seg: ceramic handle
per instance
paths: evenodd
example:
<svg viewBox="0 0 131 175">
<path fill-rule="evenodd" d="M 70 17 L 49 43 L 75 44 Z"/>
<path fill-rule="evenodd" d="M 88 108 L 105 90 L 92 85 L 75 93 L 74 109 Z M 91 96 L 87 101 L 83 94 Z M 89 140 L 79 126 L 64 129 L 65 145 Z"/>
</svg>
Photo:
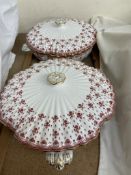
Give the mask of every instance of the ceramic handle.
<svg viewBox="0 0 131 175">
<path fill-rule="evenodd" d="M 29 47 L 28 47 L 26 43 L 25 42 L 22 46 L 22 50 L 23 52 L 27 52 L 31 51 Z"/>
<path fill-rule="evenodd" d="M 61 19 L 56 19 L 55 23 L 57 26 L 61 26 L 65 24 L 66 24 L 66 19 L 59 18 Z"/>
<path fill-rule="evenodd" d="M 47 78 L 48 82 L 53 85 L 58 85 L 56 84 L 64 83 L 64 82 L 66 78 L 65 74 L 60 72 L 53 72 L 49 74 Z"/>
<path fill-rule="evenodd" d="M 46 159 L 50 165 L 52 165 L 58 170 L 63 170 L 65 165 L 69 164 L 68 165 L 72 162 L 73 156 L 73 151 L 71 150 L 64 150 L 66 151 L 58 152 L 47 152 L 46 155 Z"/>
</svg>

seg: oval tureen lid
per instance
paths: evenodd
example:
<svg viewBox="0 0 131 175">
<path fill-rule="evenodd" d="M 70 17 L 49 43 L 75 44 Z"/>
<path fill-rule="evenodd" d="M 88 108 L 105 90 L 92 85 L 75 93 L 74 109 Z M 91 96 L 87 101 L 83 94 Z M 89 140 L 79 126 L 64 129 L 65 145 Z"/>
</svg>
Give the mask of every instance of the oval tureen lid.
<svg viewBox="0 0 131 175">
<path fill-rule="evenodd" d="M 1 110 L 0 121 L 10 128 L 15 132 L 15 136 L 22 142 L 31 146 L 31 147 L 45 151 L 59 151 L 65 149 L 70 149 L 82 144 L 87 143 L 98 135 L 100 127 L 104 122 L 106 120 L 110 119 L 113 111 L 114 103 L 114 97 L 113 88 L 108 79 L 99 71 L 91 67 L 89 67 L 78 61 L 64 59 L 56 60 L 50 60 L 36 64 L 28 69 L 17 74 L 8 83 L 1 95 Z"/>
<path fill-rule="evenodd" d="M 80 21 L 76 19 L 68 19 L 64 18 L 66 19 L 51 19 L 42 23 L 40 23 L 33 27 L 31 31 L 27 34 L 27 44 L 29 48 L 33 51 L 47 55 L 57 57 L 65 57 L 79 55 L 92 48 L 96 41 L 96 30 L 89 24 L 83 21 Z"/>
</svg>

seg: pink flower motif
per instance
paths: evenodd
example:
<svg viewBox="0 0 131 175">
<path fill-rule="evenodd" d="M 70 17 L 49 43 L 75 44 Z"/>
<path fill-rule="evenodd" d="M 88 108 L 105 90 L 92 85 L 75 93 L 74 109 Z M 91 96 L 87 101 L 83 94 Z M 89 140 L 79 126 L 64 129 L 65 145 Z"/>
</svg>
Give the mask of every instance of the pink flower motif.
<svg viewBox="0 0 131 175">
<path fill-rule="evenodd" d="M 94 123 L 95 126 L 99 123 L 95 120 Z"/>
<path fill-rule="evenodd" d="M 74 127 L 74 131 L 78 133 L 79 133 L 80 127 L 79 125 L 74 125 L 76 126 L 72 126 Z"/>
<path fill-rule="evenodd" d="M 91 77 L 95 77 L 95 74 L 91 74 Z"/>
<path fill-rule="evenodd" d="M 20 103 L 21 104 L 25 104 L 25 100 L 22 99 Z"/>
<path fill-rule="evenodd" d="M 19 81 L 23 81 L 23 78 L 19 78 Z"/>
<path fill-rule="evenodd" d="M 98 83 L 94 84 L 98 87 L 100 87 L 100 84 Z"/>
<path fill-rule="evenodd" d="M 93 80 L 93 79 L 89 78 L 89 80 L 92 84 Z"/>
<path fill-rule="evenodd" d="M 104 106 L 104 102 L 102 101 L 99 102 L 99 107 L 103 107 Z"/>
<path fill-rule="evenodd" d="M 113 95 L 113 93 L 110 93 L 111 98 Z"/>
<path fill-rule="evenodd" d="M 22 137 L 25 137 L 25 134 L 24 133 L 20 133 L 21 138 Z"/>
<path fill-rule="evenodd" d="M 100 95 L 101 94 L 97 93 L 95 94 L 96 98 L 100 97 Z"/>
<path fill-rule="evenodd" d="M 88 106 L 89 108 L 93 108 L 93 104 L 92 103 L 88 103 Z"/>
<path fill-rule="evenodd" d="M 107 108 L 107 112 L 110 112 L 112 110 L 109 108 Z"/>
<path fill-rule="evenodd" d="M 91 91 L 95 91 L 95 88 L 91 86 L 90 89 Z"/>
<path fill-rule="evenodd" d="M 56 130 L 53 130 L 53 136 L 57 137 L 59 134 Z"/>
<path fill-rule="evenodd" d="M 19 126 L 17 123 L 15 127 L 17 130 Z"/>
<path fill-rule="evenodd" d="M 22 90 L 16 93 L 19 95 L 22 95 Z"/>
<path fill-rule="evenodd" d="M 110 84 L 109 89 L 112 89 L 112 86 Z"/>
<path fill-rule="evenodd" d="M 35 140 L 36 139 L 32 138 L 28 141 L 33 142 L 35 142 Z"/>
<path fill-rule="evenodd" d="M 56 115 L 52 118 L 54 123 L 55 122 L 58 120 L 58 116 L 57 117 Z"/>
<path fill-rule="evenodd" d="M 27 79 L 29 79 L 31 76 L 32 75 L 27 75 Z"/>
<path fill-rule="evenodd" d="M 13 97 L 13 101 L 16 102 L 17 102 L 17 99 L 19 98 Z"/>
<path fill-rule="evenodd" d="M 19 89 L 16 87 L 12 89 L 15 91 Z"/>
<path fill-rule="evenodd" d="M 104 113 L 100 113 L 100 117 L 103 117 L 104 115 Z"/>
<path fill-rule="evenodd" d="M 81 141 L 82 140 L 82 136 L 80 134 L 77 138 L 78 141 Z"/>
<path fill-rule="evenodd" d="M 51 44 L 49 45 L 50 49 L 53 45 Z"/>
<path fill-rule="evenodd" d="M 88 100 L 92 100 L 92 99 L 91 95 L 87 95 L 86 98 Z"/>
<path fill-rule="evenodd" d="M 82 113 L 78 112 L 77 114 L 77 118 L 83 119 L 82 118 Z"/>
<path fill-rule="evenodd" d="M 24 109 L 23 108 L 19 108 L 18 111 L 18 113 L 22 113 L 23 114 L 24 113 Z"/>
<path fill-rule="evenodd" d="M 46 140 L 42 140 L 41 143 L 41 144 L 46 145 L 47 145 L 47 144 Z"/>
<path fill-rule="evenodd" d="M 21 118 L 20 121 L 20 123 L 23 123 L 24 122 L 24 118 Z"/>
<path fill-rule="evenodd" d="M 69 123 L 67 120 L 66 120 L 65 121 L 64 119 L 63 124 L 66 128 Z"/>
<path fill-rule="evenodd" d="M 74 112 L 70 111 L 68 114 L 69 117 L 70 115 L 70 118 L 74 117 Z"/>
<path fill-rule="evenodd" d="M 88 116 L 89 120 L 94 120 L 94 115 L 90 114 Z"/>
<path fill-rule="evenodd" d="M 88 135 L 92 135 L 93 133 L 93 131 L 92 130 L 88 130 Z"/>
<path fill-rule="evenodd" d="M 11 86 L 15 85 L 14 84 L 14 82 L 10 83 Z"/>
<path fill-rule="evenodd" d="M 46 117 L 44 114 L 39 114 L 38 117 L 39 115 L 38 120 L 41 120 Z"/>
<path fill-rule="evenodd" d="M 38 128 L 34 128 L 32 131 L 33 135 L 38 133 Z"/>
<path fill-rule="evenodd" d="M 65 145 L 66 144 L 70 145 L 71 143 L 70 139 L 66 139 L 65 141 Z"/>
<path fill-rule="evenodd" d="M 100 78 L 100 82 L 104 82 L 104 79 Z"/>
<path fill-rule="evenodd" d="M 13 120 L 10 116 L 9 121 L 10 122 L 11 122 L 12 124 Z"/>
<path fill-rule="evenodd" d="M 106 89 L 105 88 L 102 92 L 105 94 L 107 94 L 108 93 Z"/>
<path fill-rule="evenodd" d="M 47 121 L 44 125 L 46 129 L 47 128 L 50 127 L 50 123 L 48 122 Z"/>
<path fill-rule="evenodd" d="M 8 110 L 8 112 L 12 112 L 13 108 L 11 106 Z"/>
<path fill-rule="evenodd" d="M 84 103 L 80 104 L 79 103 L 78 108 L 81 108 L 83 111 L 84 107 L 84 104 L 82 104 Z"/>
<path fill-rule="evenodd" d="M 34 120 L 34 118 L 32 117 L 29 118 L 29 123 L 33 122 Z"/>
<path fill-rule="evenodd" d="M 38 70 L 36 70 L 36 72 L 41 72 Z"/>
<path fill-rule="evenodd" d="M 56 139 L 53 143 L 54 146 L 58 146 L 59 144 L 59 143 Z"/>
<path fill-rule="evenodd" d="M 29 114 L 33 112 L 34 112 L 33 108 L 29 108 L 28 111 Z"/>
<path fill-rule="evenodd" d="M 110 105 L 114 104 L 113 103 L 113 101 L 109 101 Z"/>
</svg>

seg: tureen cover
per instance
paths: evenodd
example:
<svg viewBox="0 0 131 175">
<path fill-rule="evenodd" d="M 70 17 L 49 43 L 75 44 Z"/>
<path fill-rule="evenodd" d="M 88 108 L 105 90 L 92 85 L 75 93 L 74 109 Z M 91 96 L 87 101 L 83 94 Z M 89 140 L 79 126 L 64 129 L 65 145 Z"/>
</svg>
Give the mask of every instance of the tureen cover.
<svg viewBox="0 0 131 175">
<path fill-rule="evenodd" d="M 63 21 L 61 21 L 65 24 L 60 25 L 56 24 L 58 19 L 50 19 L 50 20 L 40 23 L 33 27 L 31 31 L 27 34 L 27 44 L 29 48 L 33 51 L 41 54 L 46 55 L 57 57 L 66 57 L 70 56 L 79 55 L 87 51 L 92 48 L 96 41 L 96 30 L 89 24 L 83 21 L 80 21 L 76 19 L 63 19 Z"/>
<path fill-rule="evenodd" d="M 22 142 L 44 151 L 59 151 L 63 149 L 70 149 L 82 144 L 88 143 L 91 140 L 97 136 L 101 125 L 105 120 L 109 119 L 113 111 L 114 101 L 114 97 L 113 88 L 109 81 L 102 73 L 95 69 L 87 66 L 83 63 L 76 61 L 63 59 L 59 60 L 49 60 L 45 62 L 41 62 L 34 65 L 28 69 L 17 74 L 10 80 L 1 95 L 1 114 L 0 119 L 2 123 L 11 128 L 15 132 L 15 136 Z M 53 72 L 60 72 L 62 76 L 65 75 L 63 83 L 61 83 L 54 85 L 48 81 L 49 74 L 54 76 Z"/>
</svg>

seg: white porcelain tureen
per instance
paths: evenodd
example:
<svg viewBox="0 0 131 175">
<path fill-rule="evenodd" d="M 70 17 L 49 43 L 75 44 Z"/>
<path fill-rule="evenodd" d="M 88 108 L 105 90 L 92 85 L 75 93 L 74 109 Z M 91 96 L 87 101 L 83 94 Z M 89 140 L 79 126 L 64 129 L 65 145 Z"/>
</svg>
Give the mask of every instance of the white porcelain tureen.
<svg viewBox="0 0 131 175">
<path fill-rule="evenodd" d="M 66 19 L 59 18 L 57 19 L 53 19 L 47 20 L 34 26 L 27 35 L 26 40 L 26 42 L 28 46 L 35 55 L 41 60 L 46 60 L 49 58 L 72 58 L 77 60 L 81 60 L 88 55 L 91 51 L 93 46 L 96 42 L 96 30 L 91 25 L 86 22 L 75 19 Z"/>
<path fill-rule="evenodd" d="M 13 130 L 17 139 L 31 147 L 39 150 L 47 152 L 47 159 L 51 165 L 55 165 L 57 169 L 63 169 L 64 165 L 70 163 L 73 157 L 73 153 L 71 150 L 81 145 L 86 144 L 97 137 L 102 124 L 111 117 L 114 105 L 114 95 L 113 88 L 108 79 L 99 71 L 91 67 L 86 66 L 83 62 L 66 59 L 57 59 L 53 60 L 42 61 L 15 75 L 8 83 L 1 94 L 0 105 L 1 106 L 0 113 L 0 121 Z"/>
</svg>

